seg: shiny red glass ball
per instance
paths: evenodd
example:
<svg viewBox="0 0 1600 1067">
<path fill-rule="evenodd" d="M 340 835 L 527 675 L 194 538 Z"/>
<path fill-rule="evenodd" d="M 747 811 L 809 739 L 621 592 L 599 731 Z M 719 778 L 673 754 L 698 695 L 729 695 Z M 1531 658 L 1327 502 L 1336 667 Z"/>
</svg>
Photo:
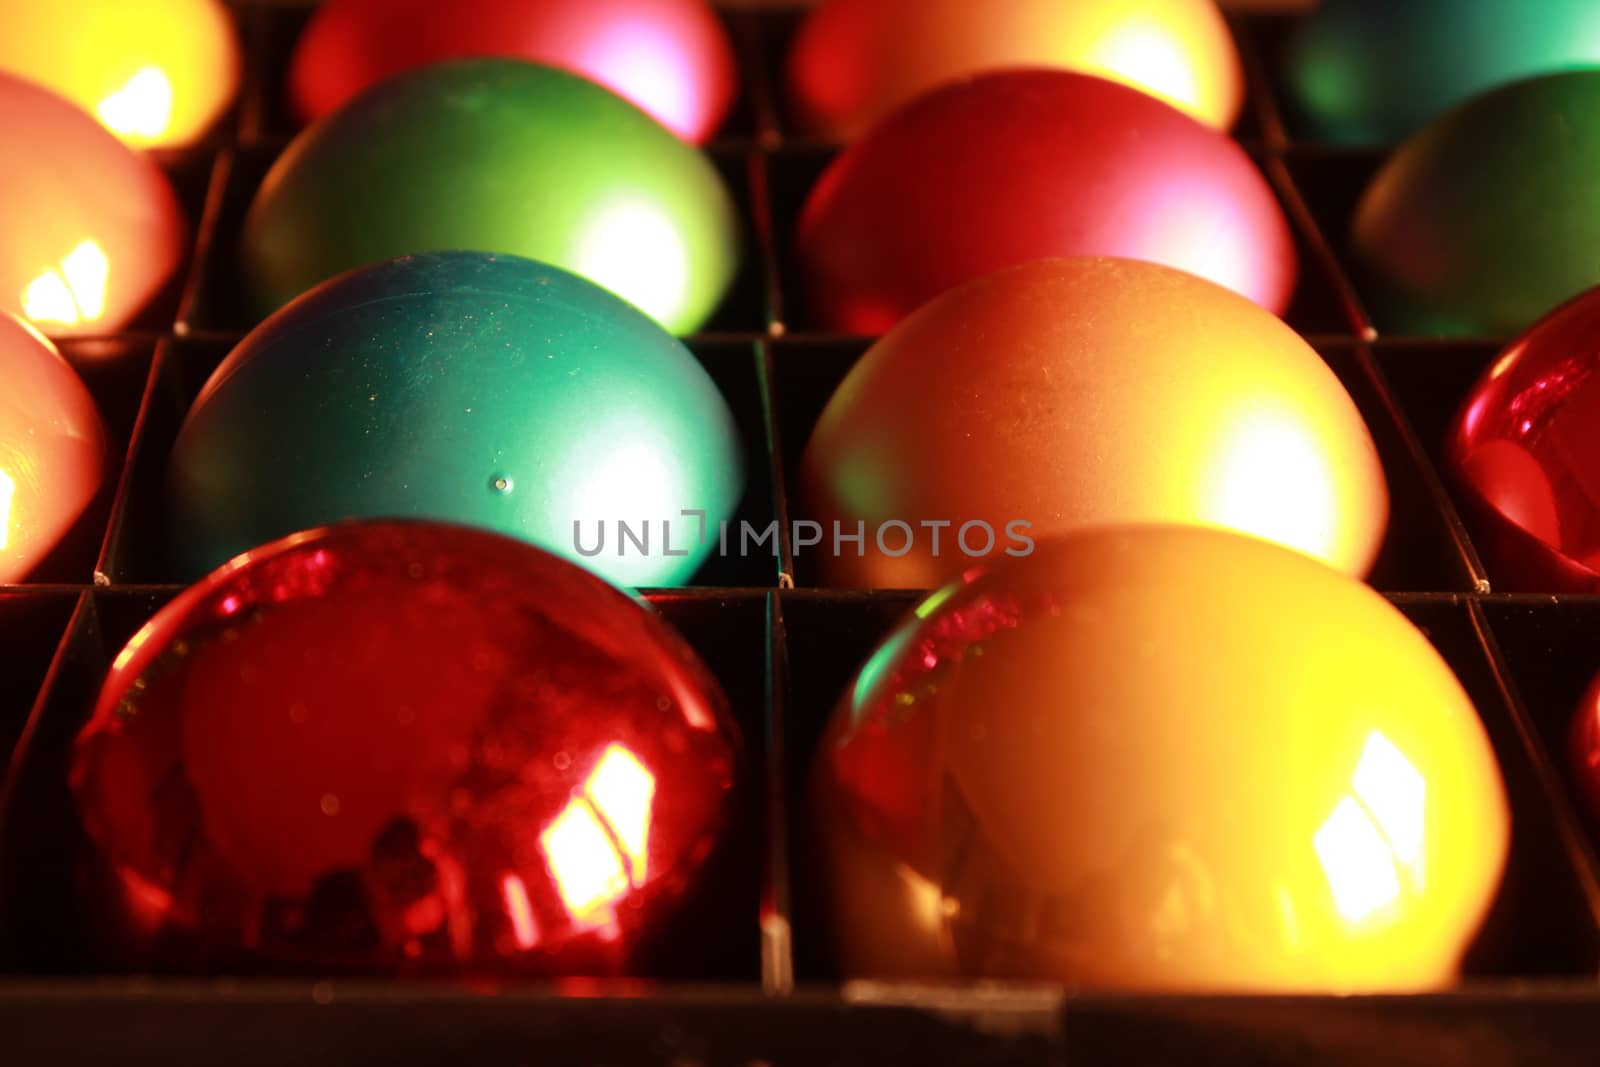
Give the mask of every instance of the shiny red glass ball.
<svg viewBox="0 0 1600 1067">
<path fill-rule="evenodd" d="M 161 610 L 117 657 L 75 754 L 72 782 L 82 817 L 126 896 L 119 904 L 144 932 L 185 949 L 372 973 L 606 973 L 628 969 L 631 948 L 665 918 L 717 841 L 728 814 L 740 742 L 717 685 L 685 643 L 658 616 L 589 573 L 544 551 L 485 532 L 427 522 L 351 523 L 293 536 L 235 559 Z"/>
<path fill-rule="evenodd" d="M 1286 309 L 1299 271 L 1291 231 L 1270 185 L 1238 143 L 1151 96 L 1102 78 L 1060 70 L 1000 70 L 947 83 L 907 103 L 871 129 L 832 162 L 808 195 L 794 235 L 794 250 L 814 327 L 877 335 L 952 286 L 1016 264 L 1047 257 L 1104 256 L 1149 261 L 1187 271 L 1240 293 L 1278 315 Z"/>
<path fill-rule="evenodd" d="M 1579 706 L 1571 722 L 1568 737 L 1568 756 L 1570 768 L 1587 815 L 1600 826 L 1600 675 L 1596 676 L 1579 702 Z"/>
<path fill-rule="evenodd" d="M 1489 567 L 1490 579 L 1497 591 L 1600 592 L 1600 289 L 1594 289 L 1552 311 L 1512 343 L 1479 378 L 1465 399 L 1446 441 L 1446 457 L 1463 499 L 1476 544 Z"/>
</svg>

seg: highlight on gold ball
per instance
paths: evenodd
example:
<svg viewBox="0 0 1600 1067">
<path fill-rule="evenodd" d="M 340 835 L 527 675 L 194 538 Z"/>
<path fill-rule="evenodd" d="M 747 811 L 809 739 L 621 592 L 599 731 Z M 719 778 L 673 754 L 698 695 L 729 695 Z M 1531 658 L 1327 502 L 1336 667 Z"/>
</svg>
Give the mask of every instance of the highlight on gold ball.
<svg viewBox="0 0 1600 1067">
<path fill-rule="evenodd" d="M 240 55 L 232 18 L 222 0 L 33 0 L 0 5 L 0 69 L 43 85 L 82 106 L 125 143 L 138 148 L 179 148 L 195 142 L 212 130 L 233 102 L 240 81 Z"/>
</svg>

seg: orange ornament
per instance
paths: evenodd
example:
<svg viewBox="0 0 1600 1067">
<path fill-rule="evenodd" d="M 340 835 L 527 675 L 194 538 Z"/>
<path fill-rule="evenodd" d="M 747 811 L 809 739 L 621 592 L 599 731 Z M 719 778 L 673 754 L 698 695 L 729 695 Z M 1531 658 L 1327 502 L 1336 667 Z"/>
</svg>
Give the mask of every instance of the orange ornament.
<svg viewBox="0 0 1600 1067">
<path fill-rule="evenodd" d="M 88 114 L 63 98 L 26 81 L 0 73 L 0 214 L 0 310 L 18 314 L 52 337 L 110 334 L 131 322 L 165 286 L 182 260 L 184 227 L 180 209 L 167 177 L 151 160 L 123 145 Z"/>
<path fill-rule="evenodd" d="M 74 370 L 42 335 L 13 316 L 0 312 L 0 475 L 0 584 L 21 581 L 50 552 L 92 501 L 104 476 L 106 439 L 94 401 Z"/>
<path fill-rule="evenodd" d="M 1367 992 L 1424 990 L 1450 984 L 1499 884 L 1508 850 L 1511 817 L 1494 751 L 1470 700 L 1428 639 L 1372 589 L 1300 555 L 1253 539 L 1189 526 L 1090 530 L 1001 563 L 937 593 L 883 643 L 844 698 L 817 750 L 813 797 L 839 960 L 847 976 L 913 978 L 972 976 L 1053 980 L 1090 989 L 1137 991 Z"/>
<path fill-rule="evenodd" d="M 927 304 L 879 340 L 846 376 L 821 416 L 802 459 L 802 489 L 810 514 L 824 528 L 822 568 L 830 585 L 934 589 L 981 558 L 1021 551 L 1019 537 L 1048 538 L 1091 526 L 1137 522 L 1181 523 L 1228 528 L 1293 547 L 1353 576 L 1365 575 L 1380 548 L 1388 515 L 1387 487 L 1376 449 L 1353 402 L 1320 356 L 1284 323 L 1240 295 L 1181 271 L 1132 260 L 1082 258 L 1033 261 L 965 283 Z M 864 540 L 835 544 L 834 529 L 853 536 L 860 523 Z"/>
<path fill-rule="evenodd" d="M 803 21 L 789 59 L 789 90 L 804 124 L 813 134 L 849 141 L 914 97 L 952 79 L 991 70 L 1027 67 L 1066 69 L 1117 81 L 1157 97 L 1217 130 L 1231 128 L 1243 102 L 1244 82 L 1238 54 L 1224 18 L 1212 0 L 984 0 L 826 0 Z"/>
</svg>

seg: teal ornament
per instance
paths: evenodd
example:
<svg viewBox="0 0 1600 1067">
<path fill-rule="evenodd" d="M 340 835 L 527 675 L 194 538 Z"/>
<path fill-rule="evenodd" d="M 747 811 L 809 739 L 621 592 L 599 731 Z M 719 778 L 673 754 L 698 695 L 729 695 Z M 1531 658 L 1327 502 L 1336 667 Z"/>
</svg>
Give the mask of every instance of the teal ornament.
<svg viewBox="0 0 1600 1067">
<path fill-rule="evenodd" d="M 1472 96 L 1518 80 L 1561 71 L 1600 67 L 1600 2 L 1588 0 L 1325 0 L 1300 23 L 1287 52 L 1286 76 L 1297 121 L 1313 138 L 1346 146 L 1396 143 Z"/>
<path fill-rule="evenodd" d="M 259 326 L 234 349 L 205 384 L 181 428 L 170 461 L 170 519 L 176 559 L 186 579 L 196 579 L 237 554 L 290 533 L 350 518 L 427 518 L 494 530 L 531 541 L 627 587 L 680 585 L 689 581 L 716 543 L 718 522 L 732 515 L 743 488 L 740 437 L 726 402 L 695 356 L 642 312 L 585 279 L 533 260 L 478 253 L 433 253 L 397 259 L 350 272 L 301 297 Z M 627 524 L 633 539 L 619 540 L 619 522 Z"/>
</svg>

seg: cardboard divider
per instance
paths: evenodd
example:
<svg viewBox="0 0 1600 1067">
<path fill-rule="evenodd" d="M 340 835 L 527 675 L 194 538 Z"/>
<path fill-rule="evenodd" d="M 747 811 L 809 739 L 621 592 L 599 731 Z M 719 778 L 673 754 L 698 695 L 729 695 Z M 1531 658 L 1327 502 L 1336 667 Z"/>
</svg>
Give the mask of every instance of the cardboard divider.
<svg viewBox="0 0 1600 1067">
<path fill-rule="evenodd" d="M 1507 596 L 1485 599 L 1479 606 L 1507 667 L 1512 693 L 1529 725 L 1536 751 L 1543 757 L 1545 783 L 1564 799 L 1573 820 L 1579 849 L 1591 871 L 1600 871 L 1595 845 L 1600 827 L 1600 808 L 1584 790 L 1580 776 L 1586 769 L 1572 742 L 1572 732 L 1586 693 L 1600 675 L 1600 597 L 1570 597 L 1553 603 L 1549 597 Z"/>
<path fill-rule="evenodd" d="M 69 588 L 49 591 L 0 592 L 0 663 L 0 754 L 9 755 L 25 727 L 28 714 L 38 694 L 79 599 L 79 594 Z"/>
</svg>

